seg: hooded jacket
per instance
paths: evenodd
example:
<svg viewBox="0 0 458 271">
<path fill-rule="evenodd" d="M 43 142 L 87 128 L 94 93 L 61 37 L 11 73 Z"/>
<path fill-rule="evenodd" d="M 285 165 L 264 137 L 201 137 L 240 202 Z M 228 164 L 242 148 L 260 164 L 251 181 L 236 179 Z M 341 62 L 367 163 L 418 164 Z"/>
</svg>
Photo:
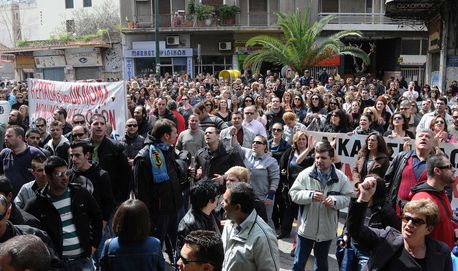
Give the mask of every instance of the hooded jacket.
<svg viewBox="0 0 458 271">
<path fill-rule="evenodd" d="M 53 155 L 57 156 L 63 159 L 67 162 L 69 161 L 69 151 L 70 145 L 68 139 L 64 137 L 62 134 L 59 142 L 55 148 L 53 145 L 53 140 L 51 139 L 45 144 L 44 149 L 48 151 Z"/>
<path fill-rule="evenodd" d="M 134 191 L 138 199 L 143 201 L 149 209 L 151 215 L 161 215 L 175 213 L 182 207 L 182 193 L 179 180 L 179 171 L 177 163 L 175 159 L 176 155 L 173 147 L 169 147 L 167 151 L 162 151 L 166 165 L 169 181 L 165 181 L 161 183 L 154 183 L 149 148 L 151 144 L 158 144 L 163 143 L 149 134 L 145 141 L 145 146 L 137 155 L 134 160 L 133 171 L 133 181 Z"/>
<path fill-rule="evenodd" d="M 448 245 L 451 250 L 454 245 L 454 236 L 455 238 L 454 230 L 458 225 L 451 219 L 453 214 L 447 195 L 445 190 L 440 191 L 435 188 L 431 186 L 426 182 L 418 184 L 411 189 L 411 200 L 415 200 L 422 199 L 426 198 L 431 200 L 438 206 L 439 210 L 439 221 L 432 231 L 429 236 L 433 239 L 437 240 L 442 241 Z"/>
</svg>

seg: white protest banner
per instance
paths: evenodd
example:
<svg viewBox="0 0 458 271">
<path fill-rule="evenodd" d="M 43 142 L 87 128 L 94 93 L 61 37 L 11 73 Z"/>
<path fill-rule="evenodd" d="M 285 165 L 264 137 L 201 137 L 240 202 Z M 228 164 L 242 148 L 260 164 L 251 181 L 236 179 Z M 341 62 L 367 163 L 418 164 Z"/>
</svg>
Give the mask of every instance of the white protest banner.
<svg viewBox="0 0 458 271">
<path fill-rule="evenodd" d="M 335 137 L 336 143 L 336 152 L 340 157 L 342 164 L 342 170 L 351 180 L 352 176 L 351 171 L 356 163 L 358 152 L 364 146 L 367 136 L 363 135 L 353 135 L 349 136 L 343 133 L 332 133 L 314 132 L 306 131 L 307 134 L 311 136 L 317 141 L 326 138 L 331 142 Z M 455 168 L 457 168 L 458 158 L 458 144 L 446 143 L 440 143 L 439 148 L 449 157 L 450 161 Z M 403 151 L 404 140 L 384 137 L 386 143 L 392 149 L 393 153 L 390 158 L 390 162 L 396 154 Z M 458 208 L 458 170 L 455 174 L 455 182 L 453 186 L 453 196 L 452 207 L 453 209 Z M 413 149 L 415 144 L 413 139 L 409 140 Z"/>
<path fill-rule="evenodd" d="M 30 119 L 31 123 L 40 117 L 50 120 L 55 110 L 62 107 L 67 110 L 67 121 L 71 122 L 72 116 L 76 114 L 83 114 L 88 124 L 92 115 L 96 113 L 102 114 L 113 128 L 113 134 L 117 134 L 124 136 L 126 118 L 127 116 L 127 109 L 125 83 L 123 81 L 117 82 L 65 82 L 35 79 L 29 79 L 28 84 L 29 88 L 28 92 Z"/>
</svg>

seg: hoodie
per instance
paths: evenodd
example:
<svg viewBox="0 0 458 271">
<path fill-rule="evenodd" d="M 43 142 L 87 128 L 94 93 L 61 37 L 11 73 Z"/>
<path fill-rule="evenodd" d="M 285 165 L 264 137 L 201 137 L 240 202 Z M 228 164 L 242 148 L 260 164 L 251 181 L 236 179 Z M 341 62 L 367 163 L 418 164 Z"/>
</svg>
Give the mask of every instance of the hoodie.
<svg viewBox="0 0 458 271">
<path fill-rule="evenodd" d="M 54 148 L 53 144 L 53 140 L 51 139 L 45 144 L 44 149 L 48 150 L 51 154 L 59 157 L 63 159 L 67 162 L 69 161 L 69 151 L 70 145 L 69 140 L 64 136 L 62 134 L 59 142 L 55 148 Z"/>
<path fill-rule="evenodd" d="M 452 219 L 452 209 L 445 190 L 440 191 L 435 188 L 431 186 L 426 182 L 418 184 L 412 188 L 410 196 L 411 200 L 425 199 L 426 198 L 431 200 L 438 206 L 439 210 L 439 221 L 432 231 L 429 236 L 433 239 L 445 242 L 451 250 L 454 245 L 454 229 L 458 227 L 458 226 Z"/>
</svg>

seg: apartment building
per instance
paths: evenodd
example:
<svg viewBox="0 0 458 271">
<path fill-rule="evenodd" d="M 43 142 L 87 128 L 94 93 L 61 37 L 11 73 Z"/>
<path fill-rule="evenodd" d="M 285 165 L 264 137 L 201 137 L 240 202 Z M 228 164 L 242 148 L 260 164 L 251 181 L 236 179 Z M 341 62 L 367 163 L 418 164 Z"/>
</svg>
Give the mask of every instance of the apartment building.
<svg viewBox="0 0 458 271">
<path fill-rule="evenodd" d="M 368 53 L 372 49 L 371 57 L 372 63 L 362 73 L 376 74 L 380 79 L 389 77 L 403 75 L 410 80 L 423 82 L 426 57 L 427 28 L 421 23 L 415 24 L 398 21 L 385 16 L 385 5 L 384 0 L 195 0 L 196 4 L 212 5 L 216 11 L 224 4 L 238 6 L 240 11 L 233 20 L 225 21 L 213 15 L 197 21 L 190 8 L 191 0 L 172 0 L 158 2 L 161 72 L 195 74 L 199 72 L 212 73 L 231 68 L 240 69 L 244 58 L 248 53 L 257 48 L 245 48 L 245 42 L 251 37 L 261 34 L 280 36 L 281 32 L 276 24 L 277 20 L 276 12 L 287 13 L 310 6 L 313 22 L 324 16 L 332 15 L 336 17 L 326 28 L 322 35 L 329 35 L 336 31 L 350 29 L 363 31 L 365 38 L 344 41 L 363 47 Z M 122 37 L 123 41 L 123 77 L 128 78 L 138 75 L 155 72 L 154 7 L 154 0 L 122 0 L 120 3 L 121 17 L 123 21 Z M 352 57 L 339 57 L 325 65 L 339 68 L 340 74 L 352 74 L 362 69 L 360 65 L 355 66 Z M 279 70 L 282 68 L 265 65 L 265 69 Z M 322 67 L 311 67 L 315 71 Z"/>
</svg>

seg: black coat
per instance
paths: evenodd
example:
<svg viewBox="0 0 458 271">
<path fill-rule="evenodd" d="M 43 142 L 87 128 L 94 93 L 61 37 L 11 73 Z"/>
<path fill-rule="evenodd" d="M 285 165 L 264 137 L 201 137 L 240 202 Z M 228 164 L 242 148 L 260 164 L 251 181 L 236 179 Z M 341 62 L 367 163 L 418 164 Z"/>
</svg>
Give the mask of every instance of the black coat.
<svg viewBox="0 0 458 271">
<path fill-rule="evenodd" d="M 217 219 L 213 213 L 207 215 L 200 210 L 198 210 L 191 208 L 180 221 L 178 226 L 177 237 L 177 247 L 178 251 L 182 249 L 184 238 L 191 232 L 197 230 L 205 230 L 217 232 L 221 235 L 221 229 L 217 226 L 221 224 Z"/>
<path fill-rule="evenodd" d="M 98 148 L 99 165 L 103 170 L 107 171 L 110 177 L 113 194 L 115 199 L 116 205 L 120 204 L 128 198 L 129 191 L 129 187 L 131 182 L 131 168 L 128 163 L 127 157 L 125 153 L 123 145 L 108 138 L 104 138 L 100 144 Z"/>
<path fill-rule="evenodd" d="M 157 144 L 161 142 L 149 135 L 145 142 L 146 146 L 142 149 L 134 159 L 133 172 L 133 180 L 134 191 L 138 199 L 144 202 L 152 215 L 174 214 L 182 207 L 182 193 L 179 178 L 179 174 L 180 174 L 176 160 L 176 155 L 173 147 L 171 147 L 166 151 L 162 151 L 166 164 L 169 180 L 161 183 L 154 183 L 153 178 L 152 167 L 149 152 L 149 148 L 150 144 Z"/>
<path fill-rule="evenodd" d="M 77 235 L 79 239 L 81 248 L 84 250 L 84 257 L 90 257 L 92 253 L 92 247 L 98 247 L 102 234 L 102 214 L 98 205 L 95 200 L 87 190 L 77 185 L 69 184 L 71 203 L 71 209 L 73 217 L 73 223 L 75 226 Z M 38 191 L 36 198 L 27 203 L 25 210 L 39 219 L 43 228 L 52 240 L 58 256 L 62 258 L 63 246 L 62 221 L 59 213 L 47 196 L 48 186 Z"/>
<path fill-rule="evenodd" d="M 386 267 L 392 258 L 396 256 L 399 251 L 404 248 L 404 240 L 401 233 L 394 228 L 388 227 L 385 229 L 377 229 L 364 226 L 363 223 L 367 206 L 367 203 L 359 203 L 353 200 L 350 204 L 347 221 L 348 225 L 348 230 L 353 239 L 357 241 L 359 246 L 364 250 L 369 252 L 371 256 L 364 270 L 387 270 Z M 445 243 L 426 237 L 426 270 L 441 270 L 452 271 L 451 252 Z M 423 270 L 420 268 L 409 268 L 408 270 Z"/>
</svg>

